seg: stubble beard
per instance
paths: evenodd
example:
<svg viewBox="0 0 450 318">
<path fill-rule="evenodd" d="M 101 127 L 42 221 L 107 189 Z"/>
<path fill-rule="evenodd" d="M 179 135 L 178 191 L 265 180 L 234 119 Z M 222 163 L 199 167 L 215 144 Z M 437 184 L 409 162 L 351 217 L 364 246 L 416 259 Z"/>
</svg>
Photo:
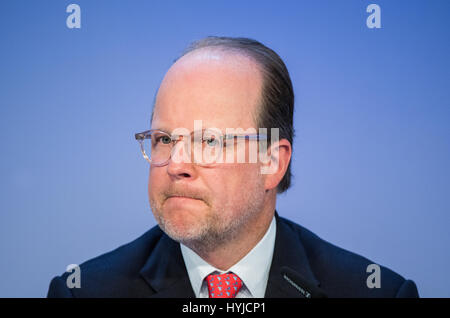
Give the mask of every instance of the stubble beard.
<svg viewBox="0 0 450 318">
<path fill-rule="evenodd" d="M 162 204 L 154 200 L 150 200 L 150 205 L 161 230 L 174 240 L 190 248 L 200 254 L 206 254 L 237 240 L 251 230 L 248 228 L 257 218 L 263 210 L 264 194 L 264 189 L 258 188 L 251 192 L 241 191 L 238 198 L 231 199 L 221 207 L 217 207 L 207 204 L 208 208 L 208 214 L 203 217 L 192 227 L 186 230 L 178 227 L 174 222 L 164 216 Z"/>
</svg>

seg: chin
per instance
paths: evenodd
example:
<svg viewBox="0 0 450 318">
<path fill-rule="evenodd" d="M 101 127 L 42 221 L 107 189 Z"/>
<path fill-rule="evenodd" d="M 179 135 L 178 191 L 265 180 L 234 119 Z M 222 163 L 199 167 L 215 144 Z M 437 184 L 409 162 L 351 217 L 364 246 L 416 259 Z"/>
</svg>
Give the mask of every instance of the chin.
<svg viewBox="0 0 450 318">
<path fill-rule="evenodd" d="M 194 223 L 198 223 L 207 213 L 204 209 L 189 207 L 170 207 L 165 206 L 162 210 L 162 218 L 166 219 L 175 224 L 179 224 L 181 226 L 186 223 L 190 224 Z"/>
<path fill-rule="evenodd" d="M 180 242 L 193 240 L 200 239 L 205 231 L 207 225 L 201 215 L 198 211 L 192 211 L 189 209 L 179 209 L 175 210 L 173 209 L 163 211 L 162 216 L 158 217 L 158 222 L 162 230 L 170 237 L 175 240 Z"/>
<path fill-rule="evenodd" d="M 176 224 L 169 222 L 165 220 L 162 230 L 170 237 L 174 240 L 179 242 L 184 243 L 195 241 L 202 240 L 205 231 L 199 224 L 195 224 L 198 226 L 190 226 L 186 223 L 182 224 Z"/>
</svg>

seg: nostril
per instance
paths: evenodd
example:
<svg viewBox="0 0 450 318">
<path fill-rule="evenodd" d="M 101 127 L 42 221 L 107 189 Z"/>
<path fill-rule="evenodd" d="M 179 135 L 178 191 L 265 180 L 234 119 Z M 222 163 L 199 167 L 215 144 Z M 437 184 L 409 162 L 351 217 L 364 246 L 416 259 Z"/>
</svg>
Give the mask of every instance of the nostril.
<svg viewBox="0 0 450 318">
<path fill-rule="evenodd" d="M 196 175 L 192 164 L 188 164 L 181 162 L 179 163 L 172 160 L 169 160 L 166 171 L 172 178 L 179 179 L 191 178 Z"/>
</svg>

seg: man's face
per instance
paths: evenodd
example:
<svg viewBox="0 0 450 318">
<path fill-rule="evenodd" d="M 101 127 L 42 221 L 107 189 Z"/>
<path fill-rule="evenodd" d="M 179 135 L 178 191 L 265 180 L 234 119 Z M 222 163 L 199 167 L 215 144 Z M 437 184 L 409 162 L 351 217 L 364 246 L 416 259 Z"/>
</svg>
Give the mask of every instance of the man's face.
<svg viewBox="0 0 450 318">
<path fill-rule="evenodd" d="M 192 163 L 169 160 L 168 164 L 161 167 L 151 166 L 149 177 L 149 199 L 153 214 L 163 230 L 174 239 L 188 245 L 200 242 L 217 246 L 222 241 L 240 235 L 246 226 L 257 219 L 263 207 L 264 199 L 264 176 L 260 172 L 260 165 L 256 163 L 225 163 L 212 166 L 200 166 Z M 202 49 L 190 53 L 178 60 L 167 73 L 159 89 L 155 105 L 152 129 L 160 129 L 170 133 L 177 128 L 184 127 L 190 131 L 194 131 L 194 120 L 202 120 L 203 128 L 218 127 L 224 134 L 226 128 L 258 128 L 253 120 L 261 92 L 262 78 L 256 64 L 245 57 Z"/>
</svg>

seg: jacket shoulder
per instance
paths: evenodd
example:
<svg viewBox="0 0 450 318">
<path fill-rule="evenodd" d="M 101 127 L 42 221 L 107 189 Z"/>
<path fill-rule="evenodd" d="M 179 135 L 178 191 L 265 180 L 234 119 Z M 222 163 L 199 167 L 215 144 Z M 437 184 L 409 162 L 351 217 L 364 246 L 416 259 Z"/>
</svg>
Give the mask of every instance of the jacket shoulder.
<svg viewBox="0 0 450 318">
<path fill-rule="evenodd" d="M 337 246 L 321 238 L 309 230 L 298 224 L 280 217 L 280 221 L 297 234 L 299 239 L 304 247 L 312 270 L 317 279 L 320 283 L 320 288 L 324 290 L 329 297 L 418 297 L 417 287 L 413 281 L 407 280 L 397 273 L 386 267 L 376 263 L 362 256 Z M 375 275 L 379 272 L 378 280 L 379 284 L 374 284 Z"/>
<path fill-rule="evenodd" d="M 67 288 L 66 283 L 67 279 L 71 273 L 66 272 L 61 275 L 56 277 L 51 281 L 47 297 L 141 297 L 149 292 L 149 287 L 146 283 L 140 276 L 140 270 L 144 265 L 155 246 L 160 240 L 163 234 L 157 225 L 136 239 L 111 251 L 89 260 L 79 265 L 80 281 L 80 288 Z"/>
</svg>

